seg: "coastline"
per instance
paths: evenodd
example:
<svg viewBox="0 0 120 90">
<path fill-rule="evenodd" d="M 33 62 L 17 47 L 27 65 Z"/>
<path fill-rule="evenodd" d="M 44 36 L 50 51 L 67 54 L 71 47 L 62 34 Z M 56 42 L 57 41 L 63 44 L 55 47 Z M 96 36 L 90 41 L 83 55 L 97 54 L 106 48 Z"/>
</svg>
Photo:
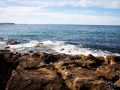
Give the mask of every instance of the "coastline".
<svg viewBox="0 0 120 90">
<path fill-rule="evenodd" d="M 38 89 L 45 90 L 86 90 L 84 89 L 91 90 L 95 89 L 100 90 L 108 90 L 112 89 L 119 90 L 120 88 L 120 61 L 120 56 L 115 56 L 109 55 L 104 58 L 105 57 L 96 57 L 91 54 L 90 54 L 86 56 L 81 54 L 72 56 L 71 55 L 61 54 L 54 55 L 52 54 L 48 54 L 44 52 L 35 51 L 35 52 L 24 53 L 24 54 L 12 52 L 8 50 L 0 50 L 0 77 L 1 75 L 0 80 L 3 82 L 0 82 L 0 86 L 1 90 L 15 90 L 13 89 L 20 90 L 40 90 Z"/>
<path fill-rule="evenodd" d="M 15 23 L 0 23 L 0 25 L 15 25 Z"/>
</svg>

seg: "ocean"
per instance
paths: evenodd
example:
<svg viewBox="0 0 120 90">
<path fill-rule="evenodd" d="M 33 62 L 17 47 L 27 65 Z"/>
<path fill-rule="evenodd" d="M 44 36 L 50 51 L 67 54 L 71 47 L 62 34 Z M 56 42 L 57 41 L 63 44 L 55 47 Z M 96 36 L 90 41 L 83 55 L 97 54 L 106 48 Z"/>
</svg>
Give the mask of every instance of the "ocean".
<svg viewBox="0 0 120 90">
<path fill-rule="evenodd" d="M 54 24 L 17 24 L 15 25 L 0 25 L 0 49 L 4 49 L 7 46 L 9 46 L 11 51 L 19 52 L 24 53 L 30 51 L 40 51 L 53 54 L 58 54 L 60 53 L 72 55 L 84 54 L 85 55 L 92 54 L 95 56 L 117 55 L 120 55 L 120 26 L 110 25 L 80 25 Z M 16 40 L 21 43 L 13 45 L 8 45 L 5 43 L 9 40 Z M 40 43 L 40 45 L 39 47 L 35 47 L 35 46 Z"/>
</svg>

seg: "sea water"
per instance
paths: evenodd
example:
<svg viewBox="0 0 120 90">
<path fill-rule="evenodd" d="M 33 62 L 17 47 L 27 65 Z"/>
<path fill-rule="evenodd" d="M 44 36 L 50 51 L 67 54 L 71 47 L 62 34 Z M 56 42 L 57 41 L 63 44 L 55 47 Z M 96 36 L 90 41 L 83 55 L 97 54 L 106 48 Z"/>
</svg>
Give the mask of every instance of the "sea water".
<svg viewBox="0 0 120 90">
<path fill-rule="evenodd" d="M 9 46 L 11 51 L 24 52 L 31 50 L 34 51 L 43 51 L 49 53 L 55 54 L 62 53 L 72 55 L 83 54 L 85 55 L 92 54 L 95 56 L 105 56 L 110 54 L 111 55 L 120 55 L 120 26 L 110 25 L 70 25 L 64 24 L 66 25 L 58 24 L 25 24 L 23 25 L 17 24 L 15 25 L 0 25 L 0 49 L 4 49 L 4 47 Z M 12 45 L 7 45 L 6 42 L 12 39 L 12 40 L 16 40 L 21 43 L 20 44 Z M 34 47 L 40 43 L 43 44 L 39 47 Z"/>
</svg>

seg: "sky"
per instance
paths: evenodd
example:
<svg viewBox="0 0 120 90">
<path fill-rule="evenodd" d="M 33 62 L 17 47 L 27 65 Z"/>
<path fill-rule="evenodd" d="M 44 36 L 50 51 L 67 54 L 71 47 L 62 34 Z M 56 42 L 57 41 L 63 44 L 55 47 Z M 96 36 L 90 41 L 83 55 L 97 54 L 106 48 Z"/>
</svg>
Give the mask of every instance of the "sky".
<svg viewBox="0 0 120 90">
<path fill-rule="evenodd" d="M 120 0 L 0 0 L 0 23 L 7 22 L 12 22 L 18 24 L 81 24 L 100 25 L 120 25 Z"/>
</svg>

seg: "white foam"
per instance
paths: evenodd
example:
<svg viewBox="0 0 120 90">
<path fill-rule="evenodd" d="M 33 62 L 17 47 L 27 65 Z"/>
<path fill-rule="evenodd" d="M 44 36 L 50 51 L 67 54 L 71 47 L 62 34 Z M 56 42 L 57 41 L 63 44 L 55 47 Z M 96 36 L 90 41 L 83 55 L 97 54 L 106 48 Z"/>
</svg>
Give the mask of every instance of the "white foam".
<svg viewBox="0 0 120 90">
<path fill-rule="evenodd" d="M 0 41 L 1 46 L 2 45 L 6 44 L 6 42 L 4 41 Z"/>
<path fill-rule="evenodd" d="M 10 47 L 10 49 L 23 50 L 25 48 L 34 47 L 40 42 L 33 40 L 27 43 L 16 44 L 14 45 L 9 45 Z"/>
<path fill-rule="evenodd" d="M 111 53 L 107 51 L 97 50 L 92 49 L 88 48 L 85 48 L 81 45 L 77 45 L 69 44 L 65 42 L 61 41 L 46 41 L 42 42 L 43 44 L 43 45 L 51 47 L 52 49 L 59 53 L 63 53 L 71 55 L 75 55 L 82 54 L 86 55 L 91 54 L 95 56 L 105 56 L 110 54 L 111 55 L 120 55 L 120 54 L 115 53 Z"/>
<path fill-rule="evenodd" d="M 33 50 L 37 50 L 35 49 L 46 51 L 44 52 L 50 53 L 51 51 L 52 50 L 56 52 L 57 53 L 62 53 L 70 55 L 75 55 L 82 54 L 86 55 L 91 54 L 95 56 L 100 56 L 115 55 L 120 56 L 120 54 L 115 53 L 111 53 L 107 51 L 97 50 L 95 50 L 90 48 L 86 48 L 81 45 L 75 45 L 67 43 L 63 41 L 49 41 L 51 40 L 41 42 L 33 40 L 27 43 L 18 44 L 14 45 L 8 45 L 10 46 L 10 50 L 15 51 L 21 51 L 19 52 L 23 51 L 22 52 L 31 48 Z M 35 48 L 35 46 L 39 43 L 43 43 L 43 45 L 39 47 Z"/>
</svg>

